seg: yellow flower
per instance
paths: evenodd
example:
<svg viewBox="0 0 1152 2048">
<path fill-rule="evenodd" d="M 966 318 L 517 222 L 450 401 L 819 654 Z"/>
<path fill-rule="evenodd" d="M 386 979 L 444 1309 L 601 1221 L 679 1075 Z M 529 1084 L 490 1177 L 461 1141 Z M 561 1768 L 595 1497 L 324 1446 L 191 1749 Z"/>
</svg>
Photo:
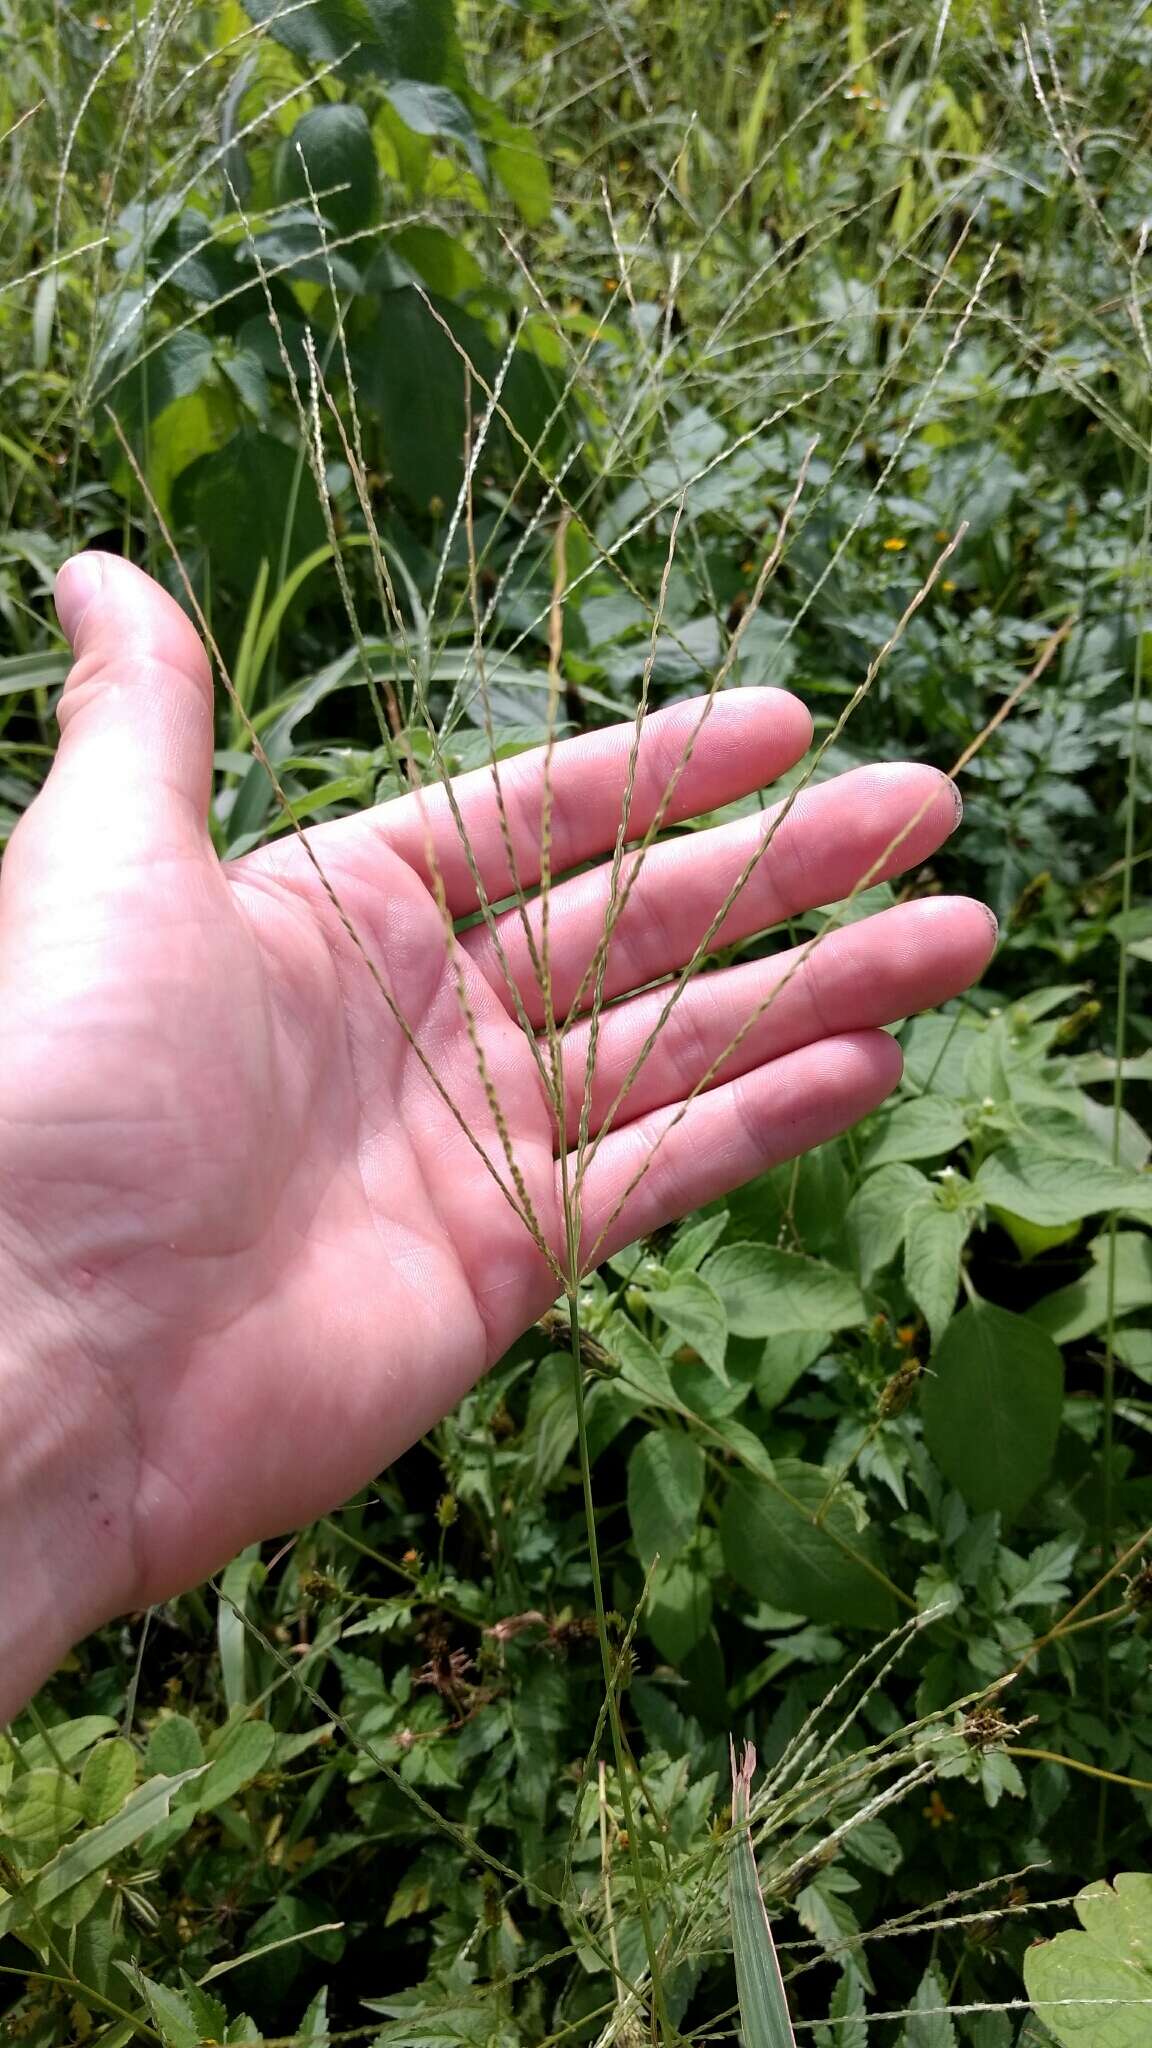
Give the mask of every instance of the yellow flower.
<svg viewBox="0 0 1152 2048">
<path fill-rule="evenodd" d="M 891 537 L 884 540 L 883 545 L 884 551 L 896 553 L 904 549 L 907 544 L 906 539 L 899 537 Z"/>
<path fill-rule="evenodd" d="M 956 587 L 955 581 L 951 579 L 945 579 L 941 584 L 941 589 L 944 594 L 950 594 L 955 591 Z"/>
</svg>

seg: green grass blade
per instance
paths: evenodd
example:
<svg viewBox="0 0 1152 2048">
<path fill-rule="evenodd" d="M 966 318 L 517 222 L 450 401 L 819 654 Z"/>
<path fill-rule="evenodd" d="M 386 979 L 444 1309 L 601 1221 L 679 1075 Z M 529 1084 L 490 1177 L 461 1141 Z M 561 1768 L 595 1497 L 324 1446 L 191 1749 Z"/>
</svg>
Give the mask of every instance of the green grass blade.
<svg viewBox="0 0 1152 2048">
<path fill-rule="evenodd" d="M 740 2031 L 745 2048 L 796 2048 L 796 2040 L 789 2015 L 783 1981 L 768 1917 L 760 1890 L 749 1826 L 750 1787 L 756 1759 L 754 1747 L 747 1742 L 739 1765 L 732 1747 L 732 1818 L 737 1837 L 732 1854 L 729 1882 L 733 1948 L 740 2016 Z"/>
</svg>

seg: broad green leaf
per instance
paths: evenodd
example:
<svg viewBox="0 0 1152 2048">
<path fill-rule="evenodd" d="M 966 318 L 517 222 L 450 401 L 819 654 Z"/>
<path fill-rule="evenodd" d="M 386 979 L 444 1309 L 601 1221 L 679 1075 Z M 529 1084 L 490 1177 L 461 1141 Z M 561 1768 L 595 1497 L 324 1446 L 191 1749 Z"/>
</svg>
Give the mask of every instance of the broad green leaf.
<svg viewBox="0 0 1152 2048">
<path fill-rule="evenodd" d="M 725 1360 L 728 1337 L 728 1321 L 723 1303 L 713 1287 L 699 1272 L 683 1271 L 668 1276 L 666 1285 L 647 1290 L 646 1297 L 650 1308 L 680 1342 L 694 1350 L 714 1374 L 727 1383 Z"/>
<path fill-rule="evenodd" d="M 1152 1305 L 1152 1237 L 1137 1231 L 1116 1231 L 1114 1239 L 1114 1266 L 1109 1233 L 1095 1239 L 1090 1247 L 1093 1264 L 1081 1279 L 1043 1299 L 1029 1311 L 1029 1319 L 1060 1345 L 1072 1343 L 1106 1326 L 1110 1312 L 1119 1318 Z"/>
<path fill-rule="evenodd" d="M 656 1565 L 650 1577 L 645 1618 L 648 1632 L 661 1656 L 674 1665 L 678 1666 L 710 1626 L 712 1611 L 712 1593 L 709 1579 L 698 1558 L 680 1558 Z"/>
<path fill-rule="evenodd" d="M 545 1490 L 557 1476 L 573 1451 L 578 1433 L 573 1362 L 570 1357 L 557 1353 L 544 1358 L 533 1372 L 522 1441 L 530 1466 L 532 1484 L 536 1489 Z"/>
<path fill-rule="evenodd" d="M 1137 1173 L 1096 1158 L 1080 1156 L 1073 1162 L 1023 1144 L 1007 1146 L 983 1162 L 974 1184 L 982 1199 L 1040 1226 L 1059 1226 L 1112 1210 L 1135 1210 L 1152 1215 L 1152 1175 Z"/>
<path fill-rule="evenodd" d="M 20 1847 L 43 1848 L 48 1854 L 84 1816 L 84 1805 L 79 1786 L 73 1778 L 55 1769 L 45 1768 L 30 1771 L 14 1780 L 0 1810 L 0 1832 Z"/>
<path fill-rule="evenodd" d="M 912 1165 L 894 1162 L 867 1177 L 853 1197 L 847 1213 L 848 1230 L 863 1284 L 868 1286 L 877 1274 L 896 1257 L 904 1237 L 908 1214 L 913 1205 L 929 1198 L 932 1183 Z"/>
<path fill-rule="evenodd" d="M 96 1825 L 110 1818 L 121 1809 L 134 1788 L 136 1780 L 136 1755 L 129 1741 L 119 1738 L 98 1744 L 87 1756 L 80 1780 L 80 1788 L 85 1818 L 90 1825 Z"/>
<path fill-rule="evenodd" d="M 206 334 L 189 327 L 164 338 L 141 362 L 124 355 L 107 368 L 95 394 L 98 404 L 110 406 L 129 440 L 136 444 L 146 424 L 155 422 L 176 401 L 196 393 L 214 371 L 213 343 Z"/>
<path fill-rule="evenodd" d="M 758 1398 L 765 1408 L 772 1409 L 784 1401 L 805 1372 L 825 1350 L 826 1340 L 824 1332 L 783 1332 L 768 1338 L 754 1382 Z"/>
<path fill-rule="evenodd" d="M 275 1746 L 275 1732 L 266 1721 L 239 1720 L 224 1730 L 211 1761 L 197 1788 L 197 1810 L 206 1812 L 219 1806 L 252 1781 L 268 1764 Z"/>
<path fill-rule="evenodd" d="M 697 1271 L 701 1264 L 723 1235 L 729 1220 L 727 1210 L 717 1214 L 699 1217 L 687 1223 L 680 1228 L 673 1243 L 666 1252 L 664 1262 L 669 1272 Z"/>
<path fill-rule="evenodd" d="M 388 79 L 401 78 L 437 82 L 456 75 L 460 60 L 455 35 L 453 0 L 313 0 L 311 5 L 284 7 L 284 0 L 243 0 L 247 12 L 255 21 L 267 24 L 271 33 L 311 70 L 335 62 L 346 77 L 369 74 Z"/>
<path fill-rule="evenodd" d="M 177 1713 L 169 1713 L 158 1721 L 150 1734 L 147 1751 L 147 1765 L 152 1773 L 167 1776 L 193 1772 L 204 1762 L 203 1748 L 198 1730 L 191 1720 Z"/>
<path fill-rule="evenodd" d="M 723 1302 L 733 1336 L 766 1337 L 778 1332 L 807 1331 L 826 1333 L 864 1323 L 868 1313 L 858 1286 L 850 1276 L 822 1262 L 760 1244 L 746 1243 L 723 1247 L 705 1262 L 701 1273 Z"/>
<path fill-rule="evenodd" d="M 181 477 L 177 496 L 200 530 L 212 534 L 217 575 L 230 588 L 245 594 L 255 586 L 263 561 L 274 565 L 277 574 L 283 556 L 289 569 L 322 546 L 325 538 L 324 522 L 305 463 L 302 469 L 295 450 L 273 435 L 246 425 L 221 447 L 193 463 Z"/>
<path fill-rule="evenodd" d="M 667 1363 L 629 1317 L 617 1311 L 608 1320 L 603 1334 L 606 1345 L 619 1366 L 621 1379 L 628 1389 L 657 1406 L 677 1410 L 682 1406 L 671 1378 Z"/>
<path fill-rule="evenodd" d="M 941 1469 L 976 1514 L 998 1509 L 1007 1519 L 1018 1513 L 1043 1481 L 1050 1467 L 1060 1425 L 1063 1397 L 1062 1359 L 1053 1341 L 1031 1321 L 983 1302 L 966 1307 L 950 1324 L 934 1360 L 933 1373 L 925 1378 L 921 1399 L 926 1443 Z"/>
<path fill-rule="evenodd" d="M 484 274 L 473 253 L 458 239 L 439 227 L 424 224 L 403 230 L 388 241 L 387 250 L 402 259 L 402 263 L 421 278 L 431 292 L 443 298 L 458 299 L 484 285 Z M 394 282 L 398 285 L 405 281 L 401 275 Z"/>
<path fill-rule="evenodd" d="M 54 1763 L 71 1764 L 101 1738 L 116 1732 L 117 1722 L 108 1715 L 88 1715 L 54 1725 L 45 1733 L 39 1733 L 31 1737 L 22 1745 L 21 1756 L 25 1767 L 32 1769 Z"/>
<path fill-rule="evenodd" d="M 402 78 L 387 89 L 387 99 L 398 117 L 412 133 L 425 137 L 448 138 L 459 143 L 466 153 L 472 170 L 481 183 L 486 183 L 488 169 L 487 160 L 469 108 L 456 93 L 444 87 Z"/>
<path fill-rule="evenodd" d="M 385 454 L 396 486 L 404 498 L 426 511 L 435 498 L 447 509 L 453 504 L 462 480 L 466 431 L 465 406 L 465 355 L 475 371 L 473 401 L 483 406 L 482 378 L 491 384 L 498 368 L 496 354 L 481 323 L 449 302 L 433 297 L 428 305 L 413 287 L 383 293 L 371 334 L 353 346 L 353 370 L 361 398 L 376 413 Z M 491 449 L 502 446 L 502 433 L 497 431 Z"/>
<path fill-rule="evenodd" d="M 886 1631 L 895 1618 L 894 1599 L 878 1568 L 879 1552 L 870 1532 L 860 1533 L 843 1498 L 828 1499 L 833 1482 L 822 1469 L 788 1458 L 775 1463 L 776 1484 L 743 1474 L 733 1476 L 721 1515 L 721 1537 L 726 1565 L 741 1586 L 774 1606 L 815 1620 Z"/>
<path fill-rule="evenodd" d="M 376 155 L 368 120 L 361 108 L 343 101 L 314 107 L 302 116 L 282 145 L 277 170 L 277 196 L 281 201 L 296 200 L 312 206 L 309 184 L 321 214 L 342 236 L 367 225 L 375 217 L 378 201 L 378 173 Z"/>
<path fill-rule="evenodd" d="M 490 173 L 504 189 L 525 221 L 534 226 L 541 226 L 548 220 L 552 202 L 551 184 L 546 163 L 532 130 L 509 121 L 496 106 L 473 95 L 471 103 L 485 146 Z"/>
<path fill-rule="evenodd" d="M 967 1135 L 967 1123 L 961 1108 L 952 1101 L 933 1095 L 904 1102 L 876 1118 L 862 1155 L 862 1165 L 867 1172 L 889 1163 L 938 1157 L 950 1152 L 963 1143 Z"/>
<path fill-rule="evenodd" d="M 1120 1873 L 1111 1884 L 1102 1880 L 1087 1887 L 1077 1898 L 1076 1911 L 1084 1931 L 1069 1930 L 1026 1949 L 1023 1961 L 1026 1990 L 1040 2018 L 1063 2048 L 1145 2048 L 1152 2037 L 1152 1874 Z"/>
<path fill-rule="evenodd" d="M 934 1347 L 938 1346 L 951 1319 L 960 1285 L 961 1256 L 973 1219 L 972 1212 L 946 1206 L 932 1194 L 927 1201 L 914 1205 L 908 1213 L 904 1254 L 904 1271 L 909 1293 L 926 1320 Z"/>
<path fill-rule="evenodd" d="M 64 1847 L 18 1894 L 0 1901 L 0 1936 L 53 1902 L 157 1828 L 169 1815 L 172 1798 L 196 1773 L 189 1770 L 170 1777 L 152 1777 L 135 1792 L 116 1816 Z"/>
<path fill-rule="evenodd" d="M 637 1554 L 646 1567 L 657 1555 L 667 1564 L 683 1550 L 696 1530 L 703 1493 L 706 1460 L 698 1443 L 687 1432 L 659 1427 L 643 1437 L 632 1452 L 628 1468 L 628 1508 Z"/>
<path fill-rule="evenodd" d="M 912 1019 L 900 1035 L 906 1082 L 924 1095 L 943 1096 L 962 1101 L 969 1093 L 965 1071 L 968 1053 L 984 1028 L 983 1023 L 968 1010 L 955 1014 L 933 1012 Z"/>
<path fill-rule="evenodd" d="M 729 1885 L 733 1953 L 740 2013 L 740 2030 L 744 2048 L 796 2048 L 781 1971 L 760 1887 L 749 1824 L 751 1781 L 756 1759 L 752 1744 L 746 1743 L 740 1764 L 731 1748 L 733 1841 L 730 1852 Z"/>
</svg>

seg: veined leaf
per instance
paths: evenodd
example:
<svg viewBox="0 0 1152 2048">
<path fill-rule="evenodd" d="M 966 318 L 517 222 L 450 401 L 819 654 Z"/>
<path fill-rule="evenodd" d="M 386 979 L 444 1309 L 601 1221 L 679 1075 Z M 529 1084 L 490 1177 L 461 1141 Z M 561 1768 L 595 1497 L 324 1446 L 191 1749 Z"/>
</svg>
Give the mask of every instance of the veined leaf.
<svg viewBox="0 0 1152 2048">
<path fill-rule="evenodd" d="M 960 1283 L 961 1254 L 974 1218 L 971 1211 L 946 1207 L 932 1195 L 926 1202 L 915 1204 L 908 1213 L 905 1239 L 904 1270 L 908 1291 L 927 1322 L 933 1346 L 938 1346 L 953 1315 Z"/>
<path fill-rule="evenodd" d="M 778 1332 L 808 1330 L 828 1333 L 865 1322 L 868 1313 L 861 1293 L 852 1277 L 823 1262 L 761 1244 L 747 1243 L 725 1246 L 705 1261 L 701 1274 L 723 1302 L 733 1336 L 766 1337 Z"/>
<path fill-rule="evenodd" d="M 786 1458 L 775 1463 L 775 1484 L 740 1473 L 730 1483 L 721 1518 L 721 1538 L 727 1567 L 746 1590 L 780 1608 L 816 1620 L 886 1630 L 894 1620 L 893 1598 L 876 1563 L 876 1550 L 869 1531 L 860 1533 L 843 1498 L 829 1497 L 833 1482 L 821 1468 Z"/>
<path fill-rule="evenodd" d="M 657 1554 L 666 1565 L 685 1548 L 696 1528 L 703 1493 L 705 1462 L 699 1443 L 685 1432 L 669 1428 L 654 1429 L 639 1441 L 628 1463 L 628 1506 L 637 1553 L 646 1567 Z"/>
<path fill-rule="evenodd" d="M 1026 1950 L 1024 1958 L 1024 1978 L 1028 1994 L 1040 2018 L 1063 2048 L 1145 2048 L 1152 2035 L 1152 1874 L 1120 1873 L 1112 1884 L 1102 1880 L 1088 1886 L 1077 1898 L 1076 1911 L 1084 1931 L 1068 1931 Z"/>
<path fill-rule="evenodd" d="M 760 1888 L 749 1827 L 750 1788 L 757 1755 L 751 1743 L 746 1743 L 740 1765 L 731 1747 L 733 1828 L 736 1834 L 730 1862 L 729 1885 L 733 1949 L 740 2013 L 740 2031 L 745 2048 L 796 2048 L 781 1972 Z"/>
<path fill-rule="evenodd" d="M 0 1936 L 22 1923 L 30 1916 L 56 1900 L 94 1872 L 102 1869 L 167 1819 L 174 1794 L 198 1772 L 186 1771 L 174 1776 L 147 1780 L 112 1819 L 93 1829 L 65 1847 L 21 1890 L 0 1902 Z"/>
<path fill-rule="evenodd" d="M 1055 1344 L 1035 1323 L 983 1302 L 967 1306 L 951 1323 L 935 1356 L 933 1374 L 925 1379 L 922 1398 L 925 1438 L 938 1464 L 976 1514 L 997 1509 L 1007 1518 L 1017 1513 L 1035 1492 L 1049 1469 L 1060 1425 L 1063 1395 L 1062 1361 Z"/>
</svg>

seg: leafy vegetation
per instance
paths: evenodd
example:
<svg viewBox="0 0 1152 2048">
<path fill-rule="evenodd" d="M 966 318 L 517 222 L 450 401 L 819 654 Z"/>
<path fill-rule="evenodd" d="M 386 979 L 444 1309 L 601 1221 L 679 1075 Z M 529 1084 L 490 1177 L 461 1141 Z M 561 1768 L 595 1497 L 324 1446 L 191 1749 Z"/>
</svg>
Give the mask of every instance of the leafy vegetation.
<svg viewBox="0 0 1152 2048">
<path fill-rule="evenodd" d="M 1147 295 L 1152 37 L 1142 9 L 957 1 L 913 19 L 889 7 L 615 0 L 583 7 L 382 0 L 154 4 L 90 14 L 26 6 L 0 81 L 4 174 L 0 811 L 9 830 L 43 778 L 66 657 L 47 602 L 53 569 L 82 542 L 131 551 L 208 618 L 234 687 L 221 709 L 213 829 L 222 853 L 542 740 L 712 687 L 787 681 L 815 712 L 819 777 L 879 754 L 962 767 L 966 828 L 907 888 L 982 892 L 1002 920 L 997 961 L 973 997 L 903 1026 L 900 1094 L 863 1128 L 594 1269 L 435 1431 L 362 1497 L 293 1541 L 236 1559 L 215 1584 L 87 1642 L 0 1747 L 0 1957 L 10 2036 L 27 2044 L 367 2039 L 432 2046 L 718 2040 L 766 2041 L 976 2048 L 1146 2039 L 1152 1694 L 1148 1665 L 1152 1291 L 1148 863 L 1147 546 L 1150 510 Z M 731 1742 L 755 1741 L 761 1777 L 732 1802 Z M 607 1615 L 599 1620 L 582 1479 L 586 1460 Z M 780 1953 L 788 2014 L 762 1949 L 757 1885 Z M 841 924 L 897 896 L 877 881 L 839 910 Z M 720 953 L 767 958 L 773 934 Z M 822 943 L 823 913 L 786 934 Z"/>
</svg>

